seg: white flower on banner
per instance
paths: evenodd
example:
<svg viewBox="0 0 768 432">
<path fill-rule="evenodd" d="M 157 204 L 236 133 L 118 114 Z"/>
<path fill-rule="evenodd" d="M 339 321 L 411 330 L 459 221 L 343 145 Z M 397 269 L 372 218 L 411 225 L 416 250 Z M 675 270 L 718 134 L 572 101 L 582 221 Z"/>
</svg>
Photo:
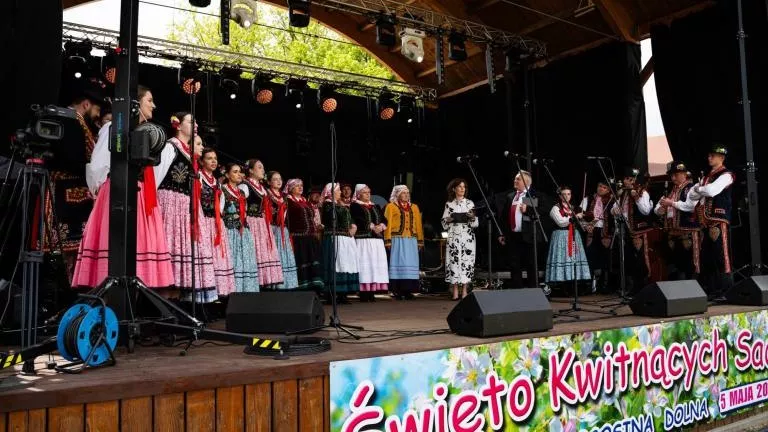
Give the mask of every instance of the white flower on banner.
<svg viewBox="0 0 768 432">
<path fill-rule="evenodd" d="M 644 405 L 644 413 L 652 413 L 654 417 L 658 418 L 662 416 L 663 408 L 667 406 L 669 401 L 666 395 L 657 388 L 653 387 L 654 388 L 649 388 L 646 392 L 646 402 Z"/>
<path fill-rule="evenodd" d="M 513 369 L 520 374 L 530 376 L 534 382 L 540 379 L 543 369 L 540 363 L 540 350 L 537 346 L 530 350 L 527 345 L 527 344 L 521 343 L 518 349 L 518 359 L 513 364 Z"/>
</svg>

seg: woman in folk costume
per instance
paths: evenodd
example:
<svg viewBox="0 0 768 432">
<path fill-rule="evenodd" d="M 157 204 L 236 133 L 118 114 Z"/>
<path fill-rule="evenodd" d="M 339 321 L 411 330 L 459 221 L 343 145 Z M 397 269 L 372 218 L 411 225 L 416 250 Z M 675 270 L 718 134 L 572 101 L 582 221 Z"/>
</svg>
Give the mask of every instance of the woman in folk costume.
<svg viewBox="0 0 768 432">
<path fill-rule="evenodd" d="M 175 137 L 169 139 L 161 153 L 160 164 L 154 168 L 156 181 L 158 181 L 158 201 L 165 229 L 166 242 L 170 251 L 176 288 L 180 290 L 182 301 L 191 301 L 193 290 L 195 294 L 195 301 L 201 303 L 210 303 L 218 299 L 213 258 L 213 244 L 206 240 L 206 236 L 201 236 L 201 227 L 200 220 L 202 216 L 201 193 L 202 186 L 199 179 L 199 159 L 202 154 L 202 141 L 191 147 L 197 127 L 193 122 L 191 113 L 179 112 L 171 117 L 171 126 L 176 133 Z M 194 250 L 194 270 L 193 267 L 193 248 Z"/>
<path fill-rule="evenodd" d="M 320 242 L 317 235 L 318 231 L 318 223 L 315 219 L 314 209 L 303 195 L 303 183 L 301 179 L 289 179 L 283 191 L 287 198 L 287 223 L 290 234 L 296 262 L 299 289 L 320 291 L 324 287 L 321 264 L 322 253 Z"/>
<path fill-rule="evenodd" d="M 265 177 L 265 171 L 262 162 L 257 159 L 251 159 L 247 161 L 248 171 L 248 177 L 243 184 L 248 187 L 247 208 L 247 222 L 255 240 L 256 259 L 258 264 L 259 280 L 262 290 L 276 290 L 283 282 L 283 273 L 277 241 L 278 237 L 274 236 L 271 230 L 271 224 L 273 215 L 271 201 L 267 196 L 267 189 L 262 183 Z"/>
<path fill-rule="evenodd" d="M 281 189 L 283 185 L 281 174 L 276 171 L 272 171 L 267 174 L 268 187 L 267 196 L 269 197 L 271 209 L 271 233 L 275 240 L 280 258 L 283 276 L 283 284 L 278 285 L 278 289 L 294 289 L 298 288 L 298 280 L 295 257 L 291 241 L 290 234 L 286 225 L 287 211 L 287 205 L 286 200 L 282 193 Z"/>
<path fill-rule="evenodd" d="M 205 148 L 202 152 L 202 167 L 200 181 L 202 186 L 201 197 L 202 216 L 200 221 L 201 229 L 201 241 L 209 242 L 213 247 L 213 261 L 217 292 L 221 296 L 226 296 L 235 290 L 234 272 L 229 241 L 221 216 L 220 205 L 222 185 L 216 180 L 216 171 L 218 167 L 218 161 L 216 151 L 210 148 Z"/>
<path fill-rule="evenodd" d="M 474 276 L 476 248 L 476 239 L 474 230 L 478 227 L 478 222 L 474 212 L 474 203 L 466 197 L 467 184 L 465 180 L 458 178 L 451 181 L 448 186 L 448 198 L 441 221 L 443 227 L 448 233 L 446 248 L 446 282 L 452 286 L 452 300 L 456 301 L 460 299 L 458 291 L 459 284 L 462 288 L 461 298 L 467 297 L 467 289 Z"/>
<path fill-rule="evenodd" d="M 97 198 L 87 222 L 79 250 L 72 283 L 72 287 L 96 287 L 106 278 L 108 271 L 109 249 L 110 179 L 110 155 L 109 144 L 111 123 L 107 123 L 101 129 L 90 162 L 86 167 L 86 180 L 91 193 Z M 156 186 L 152 167 L 145 167 L 138 182 L 136 210 L 137 217 L 136 242 L 136 274 L 147 287 L 158 289 L 165 289 L 174 284 L 174 278 L 170 255 L 167 247 L 160 209 L 157 208 Z M 150 121 L 155 107 L 151 91 L 146 87 L 138 86 L 139 113 L 139 123 Z"/>
<path fill-rule="evenodd" d="M 387 221 L 387 227 L 384 232 L 385 245 L 390 249 L 389 274 L 390 282 L 390 290 L 397 299 L 413 299 L 413 294 L 419 290 L 419 249 L 423 248 L 424 243 L 421 213 L 417 205 L 411 203 L 409 189 L 404 185 L 396 185 L 392 191 L 389 204 L 385 207 L 384 216 Z"/>
<path fill-rule="evenodd" d="M 386 229 L 387 223 L 381 208 L 371 201 L 371 190 L 366 184 L 357 184 L 355 188 L 354 199 L 351 204 L 350 209 L 353 221 L 357 227 L 355 236 L 360 284 L 360 300 L 364 302 L 375 302 L 374 292 L 387 292 L 389 285 L 389 275 L 386 251 L 383 239 L 383 234 Z"/>
<path fill-rule="evenodd" d="M 228 163 L 225 169 L 226 182 L 222 186 L 222 191 L 220 199 L 220 208 L 230 247 L 234 272 L 235 292 L 259 292 L 259 287 L 258 269 L 256 261 L 255 241 L 247 222 L 247 200 L 249 193 L 248 188 L 242 184 L 243 176 L 240 166 L 234 163 Z"/>
<path fill-rule="evenodd" d="M 576 228 L 577 220 L 583 218 L 581 209 L 575 210 L 570 203 L 572 193 L 570 187 L 562 187 L 560 191 L 560 201 L 550 210 L 550 217 L 555 223 L 556 227 L 551 236 L 546 272 L 546 283 L 579 280 L 590 280 L 591 276 L 589 266 L 584 249 L 580 232 Z"/>
<path fill-rule="evenodd" d="M 324 201 L 321 211 L 322 222 L 324 226 L 323 245 L 324 275 L 325 285 L 329 295 L 335 284 L 338 302 L 348 304 L 347 294 L 359 291 L 359 278 L 357 260 L 357 249 L 354 238 L 357 228 L 352 219 L 350 209 L 342 202 L 341 190 L 337 182 L 333 187 L 330 183 L 325 186 L 322 195 Z"/>
</svg>

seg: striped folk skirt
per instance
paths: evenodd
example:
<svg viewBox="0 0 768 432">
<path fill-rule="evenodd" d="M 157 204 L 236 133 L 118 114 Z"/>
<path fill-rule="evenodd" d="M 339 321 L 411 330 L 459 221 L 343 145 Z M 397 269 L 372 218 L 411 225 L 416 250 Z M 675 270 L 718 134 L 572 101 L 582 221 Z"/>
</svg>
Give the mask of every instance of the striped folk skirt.
<svg viewBox="0 0 768 432">
<path fill-rule="evenodd" d="M 259 292 L 259 286 L 258 269 L 256 259 L 255 243 L 251 232 L 249 228 L 244 228 L 241 230 L 227 228 L 226 232 L 231 249 L 234 272 L 235 288 L 235 292 Z"/>
<path fill-rule="evenodd" d="M 271 231 L 264 218 L 259 218 L 248 216 L 247 221 L 248 226 L 254 238 L 255 244 L 256 258 L 258 266 L 259 282 L 261 288 L 265 290 L 274 290 L 279 285 L 283 283 L 283 273 L 278 249 L 276 244 L 276 240 Z"/>
<path fill-rule="evenodd" d="M 272 225 L 271 230 L 272 235 L 276 243 L 282 269 L 283 283 L 277 285 L 277 290 L 293 290 L 298 288 L 298 278 L 295 258 L 290 235 L 288 228 Z"/>
<path fill-rule="evenodd" d="M 571 256 L 569 256 L 569 247 L 568 230 L 555 230 L 552 234 L 550 241 L 549 253 L 547 261 L 546 276 L 546 282 L 557 282 L 579 280 L 590 280 L 591 276 L 588 261 L 584 249 L 580 233 L 574 230 L 574 244 Z M 574 279 L 574 269 L 576 277 Z"/>
<path fill-rule="evenodd" d="M 330 290 L 334 281 L 337 293 L 351 293 L 358 292 L 360 288 L 359 283 L 359 276 L 357 264 L 357 250 L 354 238 L 347 236 L 336 236 L 326 235 L 323 239 L 324 280 L 326 289 Z"/>
<path fill-rule="evenodd" d="M 419 259 L 418 242 L 415 237 L 393 237 L 391 247 L 389 265 L 390 290 L 397 295 L 401 295 L 413 293 L 418 291 L 420 287 L 419 280 Z"/>
</svg>

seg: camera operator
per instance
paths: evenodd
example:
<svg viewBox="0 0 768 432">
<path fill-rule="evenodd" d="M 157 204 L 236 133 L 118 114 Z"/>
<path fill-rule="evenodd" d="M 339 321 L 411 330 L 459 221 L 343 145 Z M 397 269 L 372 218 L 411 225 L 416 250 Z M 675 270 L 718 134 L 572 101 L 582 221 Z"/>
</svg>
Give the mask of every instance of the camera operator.
<svg viewBox="0 0 768 432">
<path fill-rule="evenodd" d="M 63 261 L 66 267 L 67 276 L 71 280 L 84 227 L 93 206 L 93 199 L 85 179 L 85 167 L 93 151 L 96 141 L 91 129 L 99 119 L 104 99 L 96 89 L 87 88 L 79 91 L 68 108 L 74 110 L 84 135 L 84 142 L 72 144 L 70 148 L 58 150 L 50 163 L 51 195 L 54 199 L 52 203 L 49 199 L 46 211 L 47 225 L 50 229 L 50 240 L 46 245 L 46 251 L 56 253 L 61 248 Z"/>
</svg>

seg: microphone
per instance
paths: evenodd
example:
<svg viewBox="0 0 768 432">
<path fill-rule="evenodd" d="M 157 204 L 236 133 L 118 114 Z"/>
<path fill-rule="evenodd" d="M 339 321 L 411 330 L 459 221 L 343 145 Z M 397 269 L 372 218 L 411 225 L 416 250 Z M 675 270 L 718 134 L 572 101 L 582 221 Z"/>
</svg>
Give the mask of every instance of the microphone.
<svg viewBox="0 0 768 432">
<path fill-rule="evenodd" d="M 503 155 L 504 155 L 505 158 L 526 159 L 529 157 L 522 154 L 517 153 L 513 153 L 509 151 L 504 151 Z"/>
<path fill-rule="evenodd" d="M 609 159 L 608 157 L 600 156 L 586 156 L 586 159 L 589 160 L 605 160 Z"/>
<path fill-rule="evenodd" d="M 467 155 L 463 156 L 460 156 L 456 158 L 456 160 L 458 163 L 462 163 L 471 161 L 479 158 L 479 156 L 477 155 Z"/>
<path fill-rule="evenodd" d="M 532 162 L 534 165 L 538 165 L 540 164 L 544 165 L 552 163 L 554 163 L 554 161 L 553 159 L 543 158 L 536 158 L 532 160 Z"/>
</svg>

